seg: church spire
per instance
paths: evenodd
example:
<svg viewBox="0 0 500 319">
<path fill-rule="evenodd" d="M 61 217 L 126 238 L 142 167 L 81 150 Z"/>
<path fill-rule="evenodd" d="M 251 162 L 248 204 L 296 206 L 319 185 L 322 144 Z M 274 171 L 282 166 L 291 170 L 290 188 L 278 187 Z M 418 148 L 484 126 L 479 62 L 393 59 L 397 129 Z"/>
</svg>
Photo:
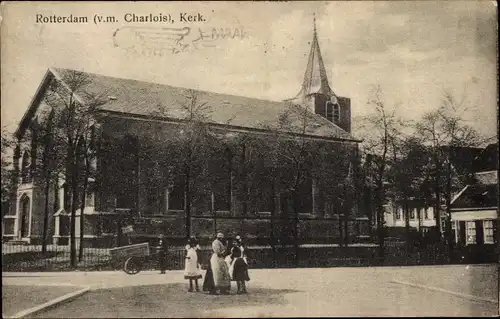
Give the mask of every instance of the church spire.
<svg viewBox="0 0 500 319">
<path fill-rule="evenodd" d="M 317 35 L 316 24 L 316 18 L 314 14 L 313 21 L 313 37 L 307 65 L 303 81 L 301 90 L 296 97 L 303 99 L 312 94 L 320 93 L 328 96 L 333 95 L 333 92 L 329 85 L 326 71 L 320 49 Z"/>
</svg>

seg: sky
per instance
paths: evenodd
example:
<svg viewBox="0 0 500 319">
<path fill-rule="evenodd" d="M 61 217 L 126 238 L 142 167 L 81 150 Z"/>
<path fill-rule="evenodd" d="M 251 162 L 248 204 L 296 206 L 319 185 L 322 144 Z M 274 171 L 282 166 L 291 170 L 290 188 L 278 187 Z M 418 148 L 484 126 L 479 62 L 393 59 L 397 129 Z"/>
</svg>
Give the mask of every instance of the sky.
<svg viewBox="0 0 500 319">
<path fill-rule="evenodd" d="M 467 103 L 480 106 L 466 117 L 483 135 L 494 136 L 497 132 L 497 9 L 493 1 L 451 1 L 441 2 L 423 1 L 395 2 L 343 1 L 319 2 L 197 2 L 181 3 L 87 2 L 83 3 L 43 2 L 1 2 L 1 125 L 9 131 L 14 131 L 49 67 L 68 68 L 106 75 L 210 91 L 279 101 L 295 96 L 300 90 L 312 38 L 314 13 L 316 17 L 318 37 L 331 88 L 339 95 L 351 97 L 353 119 L 372 112 L 366 102 L 374 85 L 381 86 L 387 106 L 397 106 L 397 112 L 407 119 L 415 119 L 438 106 L 445 90 L 451 91 L 459 98 L 465 91 Z M 132 44 L 144 48 L 136 36 L 141 30 L 165 37 L 169 31 L 160 28 L 191 28 L 191 36 L 202 32 L 208 36 L 207 45 L 175 54 L 165 51 L 160 57 L 141 52 L 134 54 L 125 49 Z M 87 16 L 88 24 L 43 24 L 35 22 L 37 15 Z M 124 20 L 126 14 L 171 16 L 174 23 L 129 23 Z M 94 24 L 94 14 L 115 17 L 118 22 Z M 180 13 L 203 16 L 204 21 L 180 22 Z M 212 33 L 213 29 L 230 28 L 232 36 L 221 39 Z M 149 36 L 149 43 L 158 49 L 161 43 Z"/>
</svg>

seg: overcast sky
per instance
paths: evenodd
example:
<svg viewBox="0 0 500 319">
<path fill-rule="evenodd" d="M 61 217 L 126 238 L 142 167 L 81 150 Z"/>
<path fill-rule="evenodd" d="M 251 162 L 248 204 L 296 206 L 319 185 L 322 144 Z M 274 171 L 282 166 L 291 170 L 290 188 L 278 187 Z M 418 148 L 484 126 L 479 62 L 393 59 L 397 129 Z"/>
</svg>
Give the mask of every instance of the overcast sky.
<svg viewBox="0 0 500 319">
<path fill-rule="evenodd" d="M 316 13 L 319 42 L 332 89 L 338 94 L 352 98 L 352 112 L 354 117 L 365 114 L 369 111 L 366 103 L 371 85 L 381 85 L 388 105 L 400 104 L 399 113 L 410 118 L 416 118 L 424 112 L 437 107 L 444 89 L 451 90 L 459 96 L 466 89 L 470 103 L 479 104 L 481 110 L 470 115 L 479 131 L 490 136 L 497 133 L 496 7 L 492 1 L 400 2 L 358 2 L 225 3 L 91 3 L 2 3 L 1 41 L 1 81 L 2 85 L 1 106 L 2 126 L 13 130 L 26 110 L 44 74 L 49 67 L 71 68 L 111 76 L 135 79 L 204 90 L 280 101 L 294 96 L 299 92 L 312 37 L 313 13 Z M 212 41 L 215 46 L 186 52 L 155 57 L 134 56 L 113 44 L 113 31 L 126 26 L 178 28 L 188 26 L 195 32 L 203 31 L 210 35 L 213 28 L 242 28 L 247 37 Z M 88 16 L 89 24 L 36 24 L 36 14 Z M 172 24 L 146 23 L 124 23 L 124 13 L 163 15 L 170 14 L 176 22 Z M 180 12 L 200 13 L 206 18 L 206 22 L 181 24 L 178 20 Z M 118 23 L 96 25 L 91 21 L 95 13 L 116 16 Z"/>
</svg>

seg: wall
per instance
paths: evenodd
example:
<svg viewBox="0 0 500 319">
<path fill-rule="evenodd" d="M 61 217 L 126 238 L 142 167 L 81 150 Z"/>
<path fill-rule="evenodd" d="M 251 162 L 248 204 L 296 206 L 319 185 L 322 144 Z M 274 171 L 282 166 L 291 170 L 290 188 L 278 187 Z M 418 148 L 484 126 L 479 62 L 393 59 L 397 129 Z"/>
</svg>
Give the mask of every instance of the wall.
<svg viewBox="0 0 500 319">
<path fill-rule="evenodd" d="M 340 127 L 346 131 L 350 133 L 351 131 L 351 102 L 350 98 L 342 97 L 338 97 L 338 99 L 340 107 L 340 121 L 338 125 Z"/>
</svg>

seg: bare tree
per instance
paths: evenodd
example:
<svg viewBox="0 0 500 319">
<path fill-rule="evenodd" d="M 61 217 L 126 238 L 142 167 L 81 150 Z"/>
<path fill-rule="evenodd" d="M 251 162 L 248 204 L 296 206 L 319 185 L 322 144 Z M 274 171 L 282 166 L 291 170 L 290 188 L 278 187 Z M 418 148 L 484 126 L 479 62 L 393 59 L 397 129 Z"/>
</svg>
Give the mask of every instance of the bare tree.
<svg viewBox="0 0 500 319">
<path fill-rule="evenodd" d="M 81 169 L 81 163 L 84 156 L 85 142 L 95 121 L 95 111 L 107 101 L 105 92 L 91 92 L 92 78 L 83 72 L 64 70 L 59 72 L 51 81 L 44 99 L 45 103 L 55 112 L 52 137 L 55 144 L 64 149 L 62 156 L 64 162 L 65 180 L 69 187 L 69 193 L 71 197 L 70 212 L 71 210 L 70 239 L 71 267 L 76 267 L 77 259 L 76 250 L 75 225 L 79 194 L 82 182 L 86 186 L 88 177 Z M 80 215 L 80 223 L 84 224 L 84 210 Z M 83 201 L 86 189 L 83 189 L 80 195 Z"/>
<path fill-rule="evenodd" d="M 359 118 L 358 124 L 363 126 L 363 130 L 360 134 L 364 141 L 363 145 L 363 150 L 365 157 L 369 163 L 365 166 L 369 171 L 365 172 L 373 182 L 375 197 L 374 196 L 377 233 L 379 248 L 379 256 L 383 259 L 384 249 L 385 226 L 384 213 L 384 203 L 386 200 L 388 181 L 388 169 L 396 156 L 397 150 L 397 141 L 401 134 L 402 122 L 400 118 L 396 115 L 396 108 L 388 109 L 384 101 L 382 89 L 379 85 L 373 88 L 370 98 L 367 103 L 374 111 L 372 114 Z"/>
<path fill-rule="evenodd" d="M 286 220 L 293 220 L 293 225 L 289 231 L 294 237 L 293 244 L 294 242 L 296 263 L 299 261 L 299 228 L 301 207 L 306 203 L 301 203 L 305 196 L 300 196 L 305 186 L 310 186 L 307 182 L 312 180 L 313 176 L 312 171 L 314 157 L 318 150 L 318 143 L 311 138 L 308 133 L 316 121 L 315 115 L 309 112 L 306 108 L 293 105 L 289 105 L 287 109 L 281 114 L 276 124 L 266 127 L 271 132 L 268 141 L 272 147 L 269 156 L 275 168 L 274 172 L 279 186 L 279 191 L 282 195 L 282 212 Z M 284 231 L 290 226 L 289 224 Z"/>
<path fill-rule="evenodd" d="M 197 199 L 196 196 L 199 192 L 203 196 L 208 193 L 209 163 L 214 151 L 213 144 L 217 142 L 216 135 L 210 125 L 210 115 L 212 111 L 212 106 L 205 102 L 200 102 L 200 93 L 194 90 L 185 90 L 183 101 L 178 105 L 159 105 L 151 115 L 161 117 L 168 117 L 173 110 L 182 112 L 177 127 L 168 139 L 162 141 L 161 149 L 165 150 L 167 144 L 169 147 L 169 156 L 164 156 L 162 162 L 163 171 L 157 172 L 161 175 L 168 174 L 170 181 L 177 180 L 182 180 L 184 187 L 184 191 L 185 233 L 188 238 L 191 234 L 191 218 L 193 201 Z M 151 145 L 158 149 L 158 141 L 151 141 Z"/>
<path fill-rule="evenodd" d="M 477 106 L 470 103 L 465 92 L 462 97 L 458 99 L 449 91 L 444 91 L 443 98 L 440 107 L 435 110 L 426 113 L 416 125 L 416 131 L 422 140 L 422 144 L 426 145 L 431 155 L 431 164 L 433 187 L 435 199 L 435 209 L 436 227 L 440 231 L 441 206 L 442 202 L 441 198 L 444 197 L 446 208 L 446 228 L 444 232 L 450 253 L 453 247 L 453 241 L 451 227 L 451 217 L 450 206 L 453 193 L 463 186 L 464 179 L 460 184 L 456 178 L 464 177 L 464 172 L 457 171 L 458 167 L 453 167 L 453 161 L 457 159 L 455 151 L 461 148 L 476 147 L 480 146 L 485 143 L 486 139 L 466 121 L 466 114 L 476 109 Z"/>
<path fill-rule="evenodd" d="M 394 157 L 389 170 L 389 177 L 391 180 L 391 185 L 390 189 L 396 200 L 402 200 L 403 206 L 403 212 L 405 221 L 407 249 L 411 248 L 410 226 L 409 201 L 412 199 L 418 202 L 429 202 L 428 193 L 426 190 L 426 185 L 427 178 L 425 169 L 428 164 L 428 154 L 424 147 L 419 140 L 411 136 L 399 139 L 399 147 L 394 148 Z M 421 210 L 417 209 L 417 217 L 419 221 L 419 229 L 421 229 Z"/>
<path fill-rule="evenodd" d="M 7 128 L 2 128 L 1 137 L 1 202 L 2 218 L 7 213 L 10 208 L 10 202 L 14 193 L 16 180 L 15 171 L 12 159 L 12 154 L 9 154 L 14 150 L 15 142 L 12 136 L 6 129 Z"/>
</svg>

